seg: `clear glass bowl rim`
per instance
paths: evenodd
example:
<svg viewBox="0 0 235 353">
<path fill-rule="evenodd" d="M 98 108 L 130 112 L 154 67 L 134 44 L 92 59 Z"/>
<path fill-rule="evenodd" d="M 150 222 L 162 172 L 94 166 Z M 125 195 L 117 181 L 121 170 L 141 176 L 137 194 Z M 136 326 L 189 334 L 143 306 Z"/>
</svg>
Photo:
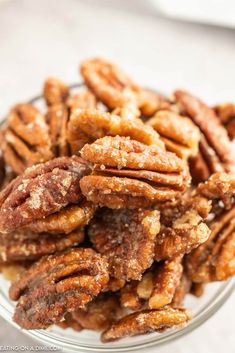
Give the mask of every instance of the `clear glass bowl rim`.
<svg viewBox="0 0 235 353">
<path fill-rule="evenodd" d="M 130 343 L 122 344 L 120 340 L 120 345 L 110 346 L 108 344 L 102 345 L 92 344 L 80 344 L 78 341 L 76 344 L 69 339 L 62 337 L 61 338 L 55 337 L 49 331 L 43 330 L 35 330 L 33 331 L 21 330 L 24 334 L 35 340 L 44 344 L 50 345 L 63 348 L 64 351 L 81 353 L 84 352 L 121 352 L 136 351 L 154 346 L 155 347 L 171 342 L 191 332 L 204 323 L 213 315 L 217 312 L 228 299 L 234 290 L 235 288 L 235 279 L 232 278 L 224 282 L 221 282 L 221 286 L 212 299 L 209 304 L 204 305 L 194 318 L 188 323 L 186 327 L 170 330 L 151 339 L 146 338 L 146 340 L 140 343 Z M 6 306 L 4 306 L 4 301 L 10 301 L 0 290 L 0 316 L 19 330 L 19 326 L 12 321 L 12 314 Z M 42 95 L 38 95 L 31 99 L 28 103 L 35 103 L 41 99 L 42 99 Z M 71 89 L 82 87 L 84 83 L 75 83 L 70 85 Z M 1 123 L 4 123 L 4 119 Z"/>
</svg>

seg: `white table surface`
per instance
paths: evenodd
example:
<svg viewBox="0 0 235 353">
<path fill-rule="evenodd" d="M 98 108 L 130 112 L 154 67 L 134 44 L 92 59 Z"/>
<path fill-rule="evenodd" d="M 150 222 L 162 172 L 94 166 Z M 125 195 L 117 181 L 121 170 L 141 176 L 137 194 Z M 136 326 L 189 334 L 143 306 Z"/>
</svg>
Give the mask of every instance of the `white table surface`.
<svg viewBox="0 0 235 353">
<path fill-rule="evenodd" d="M 57 76 L 68 82 L 77 81 L 77 67 L 80 60 L 87 57 L 101 55 L 116 61 L 142 82 L 168 92 L 177 87 L 185 87 L 204 97 L 209 102 L 235 100 L 235 31 L 218 28 L 169 21 L 158 17 L 147 1 L 103 0 L 88 0 L 84 1 L 68 0 L 42 0 L 38 1 L 22 0 L 0 2 L 0 114 L 4 114 L 10 105 L 18 101 L 26 100 L 39 92 L 43 81 L 49 75 Z M 235 296 L 233 296 L 216 315 L 200 328 L 186 337 L 159 349 L 151 348 L 148 352 L 173 353 L 235 353 L 235 337 L 234 333 L 235 321 Z M 0 345 L 34 345 L 33 341 L 0 319 Z"/>
</svg>

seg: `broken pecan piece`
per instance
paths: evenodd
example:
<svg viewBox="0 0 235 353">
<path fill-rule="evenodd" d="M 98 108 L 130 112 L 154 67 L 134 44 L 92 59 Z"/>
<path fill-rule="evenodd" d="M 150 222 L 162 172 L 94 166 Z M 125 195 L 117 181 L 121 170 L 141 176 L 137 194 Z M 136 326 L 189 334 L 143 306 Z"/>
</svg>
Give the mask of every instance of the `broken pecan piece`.
<svg viewBox="0 0 235 353">
<path fill-rule="evenodd" d="M 73 319 L 77 322 L 84 328 L 98 331 L 102 331 L 106 329 L 115 321 L 119 319 L 123 315 L 123 310 L 120 306 L 118 298 L 114 294 L 110 294 L 101 294 L 87 305 L 85 309 L 79 309 L 75 310 L 72 314 Z"/>
<path fill-rule="evenodd" d="M 134 313 L 127 316 L 114 323 L 102 334 L 101 338 L 103 342 L 107 342 L 129 336 L 134 336 L 140 334 L 148 333 L 156 331 L 161 331 L 168 328 L 179 326 L 184 326 L 187 321 L 191 319 L 191 313 L 185 309 L 177 308 L 172 308 L 168 307 L 163 309 L 157 310 L 145 310 Z"/>
<path fill-rule="evenodd" d="M 66 235 L 62 234 L 53 235 L 53 236 L 47 233 L 38 234 L 32 233 L 15 232 L 12 234 L 2 235 L 0 238 L 0 261 L 7 261 L 5 262 L 15 261 L 34 260 L 46 255 L 52 254 L 58 251 L 61 251 L 76 245 L 80 244 L 84 239 L 84 230 L 77 230 Z"/>
<path fill-rule="evenodd" d="M 132 139 L 143 143 L 147 145 L 153 144 L 164 149 L 164 144 L 160 139 L 158 133 L 153 130 L 150 126 L 146 126 L 139 118 L 131 119 L 122 117 L 113 113 L 112 114 L 93 109 L 84 109 L 86 110 L 76 111 L 71 115 L 69 124 L 68 125 L 68 140 L 74 153 L 78 151 L 87 143 L 91 143 L 100 138 L 107 136 L 128 136 Z"/>
<path fill-rule="evenodd" d="M 221 122 L 225 127 L 231 140 L 233 140 L 235 136 L 235 104 L 233 103 L 223 103 L 225 104 L 220 104 L 215 107 L 215 111 Z"/>
<path fill-rule="evenodd" d="M 42 164 L 37 165 L 27 169 L 23 174 L 15 179 L 2 190 L 0 194 L 0 232 L 7 233 L 33 222 L 35 220 L 40 219 L 58 211 L 70 204 L 79 202 L 82 198 L 79 183 L 81 177 L 88 174 L 90 170 L 86 162 L 80 157 L 75 156 L 71 157 L 61 157 Z"/>
<path fill-rule="evenodd" d="M 44 257 L 29 268 L 19 280 L 12 284 L 9 294 L 12 300 L 19 300 L 15 310 L 14 321 L 23 328 L 28 329 L 33 329 L 46 328 L 50 325 L 61 321 L 67 312 L 71 312 L 78 308 L 82 308 L 103 290 L 109 279 L 107 268 L 107 264 L 104 258 L 93 250 L 84 248 L 82 249 L 72 249 L 62 253 Z"/>
<path fill-rule="evenodd" d="M 153 261 L 155 241 L 156 234 L 158 233 L 160 225 L 158 211 L 144 210 L 118 210 L 102 209 L 97 214 L 90 224 L 88 232 L 95 249 L 106 256 L 108 260 L 110 273 L 114 278 L 129 280 L 133 279 L 137 280 L 140 279 L 143 272 L 150 267 Z"/>
<path fill-rule="evenodd" d="M 87 225 L 94 215 L 97 207 L 89 201 L 83 200 L 77 205 L 71 205 L 64 208 L 58 212 L 52 214 L 46 217 L 36 220 L 32 223 L 28 224 L 25 228 L 26 230 L 30 230 L 34 232 L 41 233 L 46 232 L 52 234 L 68 234 L 76 229 Z"/>
<path fill-rule="evenodd" d="M 44 98 L 48 106 L 51 106 L 56 105 L 61 103 L 65 103 L 66 100 L 69 95 L 69 87 L 66 85 L 61 81 L 56 78 L 50 77 L 45 81 L 43 91 Z"/>
<path fill-rule="evenodd" d="M 188 159 L 188 158 L 196 155 L 198 151 L 198 146 L 200 138 L 200 132 L 196 125 L 192 122 L 189 118 L 181 116 L 173 112 L 172 112 L 166 110 L 158 112 L 154 117 L 147 121 L 147 125 L 151 126 L 160 134 L 161 138 L 165 144 L 167 150 L 175 153 L 181 158 Z"/>
<path fill-rule="evenodd" d="M 83 178 L 80 183 L 83 194 L 91 201 L 112 208 L 132 208 L 147 207 L 160 202 L 175 198 L 187 188 L 190 180 L 186 164 L 174 154 L 164 151 L 155 145 L 148 146 L 126 137 L 111 137 L 107 136 L 89 145 L 85 145 L 81 151 L 82 157 L 88 161 L 94 163 L 95 175 Z"/>
<path fill-rule="evenodd" d="M 7 123 L 3 131 L 3 140 L 2 147 L 5 161 L 12 169 L 16 174 L 20 174 L 28 167 L 41 162 L 44 162 L 52 158 L 51 145 L 48 128 L 44 117 L 32 104 L 17 104 L 11 111 L 7 119 Z"/>
<path fill-rule="evenodd" d="M 235 215 L 235 209 L 234 207 L 229 210 L 224 210 L 220 215 L 216 216 L 212 221 L 208 222 L 208 225 L 211 230 L 211 235 L 207 241 L 192 252 L 187 258 L 186 265 L 191 278 L 195 282 L 201 283 L 224 280 L 235 274 L 235 266 L 234 262 L 235 254 L 235 221 L 234 223 Z"/>
<path fill-rule="evenodd" d="M 171 303 L 175 293 L 176 289 L 179 285 L 183 270 L 183 267 L 181 263 L 182 257 L 180 256 L 164 262 L 164 263 L 159 265 L 153 278 L 153 290 L 149 299 L 149 309 L 158 309 L 166 305 Z"/>
<path fill-rule="evenodd" d="M 221 171 L 228 172 L 233 172 L 235 169 L 234 157 L 232 153 L 231 144 L 229 140 L 228 135 L 225 129 L 219 121 L 213 109 L 208 106 L 197 98 L 186 92 L 179 90 L 175 92 L 175 97 L 181 113 L 189 116 L 201 131 L 204 137 L 204 141 L 201 141 L 200 146 L 200 151 L 203 158 L 206 162 L 210 171 L 210 174 Z M 193 171 L 196 179 L 199 180 L 201 175 L 201 182 L 202 180 L 203 174 L 199 175 L 200 171 L 196 170 L 196 166 L 194 164 Z M 219 165 L 222 170 L 218 170 Z M 216 171 L 214 168 L 217 166 Z M 214 167 L 210 169 L 212 165 Z"/>
</svg>

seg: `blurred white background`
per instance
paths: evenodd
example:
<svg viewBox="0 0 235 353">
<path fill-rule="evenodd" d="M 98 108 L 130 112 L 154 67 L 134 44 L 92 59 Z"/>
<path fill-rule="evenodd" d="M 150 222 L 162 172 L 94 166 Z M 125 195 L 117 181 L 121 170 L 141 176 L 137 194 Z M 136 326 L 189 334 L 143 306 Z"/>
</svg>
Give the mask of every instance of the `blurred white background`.
<svg viewBox="0 0 235 353">
<path fill-rule="evenodd" d="M 43 80 L 49 75 L 54 75 L 68 82 L 78 81 L 78 62 L 84 58 L 92 56 L 104 56 L 115 61 L 128 70 L 136 80 L 168 93 L 176 87 L 188 88 L 211 103 L 227 100 L 235 100 L 235 72 L 234 68 L 235 56 L 235 33 L 233 29 L 185 22 L 161 17 L 161 0 L 154 6 L 153 1 L 129 0 L 88 0 L 84 1 L 74 0 L 8 0 L 0 1 L 0 113 L 2 117 L 12 103 L 27 100 L 41 91 Z M 235 321 L 234 312 L 235 300 L 233 296 L 217 314 L 202 327 L 186 337 L 156 351 L 162 353 L 211 353 L 235 353 L 235 337 L 234 333 Z M 32 342 L 0 319 L 0 344 L 32 344 Z M 209 0 L 219 3 L 220 0 Z M 155 352 L 156 348 L 148 351 Z M 164 12 L 167 13 L 166 6 Z"/>
</svg>

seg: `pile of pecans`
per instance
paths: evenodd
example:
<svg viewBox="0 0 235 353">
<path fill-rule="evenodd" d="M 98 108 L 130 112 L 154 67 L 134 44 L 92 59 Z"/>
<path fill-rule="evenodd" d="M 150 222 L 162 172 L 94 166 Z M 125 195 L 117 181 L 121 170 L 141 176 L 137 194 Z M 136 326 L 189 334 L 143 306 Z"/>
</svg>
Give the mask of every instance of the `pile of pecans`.
<svg viewBox="0 0 235 353">
<path fill-rule="evenodd" d="M 45 329 L 53 324 L 78 330 L 87 329 L 102 331 L 101 340 L 106 342 L 129 336 L 157 331 L 161 332 L 168 328 L 185 325 L 192 315 L 183 306 L 184 297 L 189 293 L 198 296 L 202 295 L 204 283 L 224 280 L 235 274 L 235 166 L 231 140 L 234 136 L 235 105 L 225 104 L 212 108 L 187 92 L 179 90 L 174 93 L 171 99 L 139 86 L 115 65 L 103 59 L 91 59 L 81 63 L 81 73 L 85 84 L 76 94 L 72 94 L 68 86 L 53 77 L 45 81 L 43 93 L 47 108 L 46 114 L 32 104 L 19 104 L 12 108 L 1 130 L 0 192 L 0 264 L 3 274 L 12 280 L 9 297 L 17 302 L 13 320 L 24 329 Z"/>
</svg>

